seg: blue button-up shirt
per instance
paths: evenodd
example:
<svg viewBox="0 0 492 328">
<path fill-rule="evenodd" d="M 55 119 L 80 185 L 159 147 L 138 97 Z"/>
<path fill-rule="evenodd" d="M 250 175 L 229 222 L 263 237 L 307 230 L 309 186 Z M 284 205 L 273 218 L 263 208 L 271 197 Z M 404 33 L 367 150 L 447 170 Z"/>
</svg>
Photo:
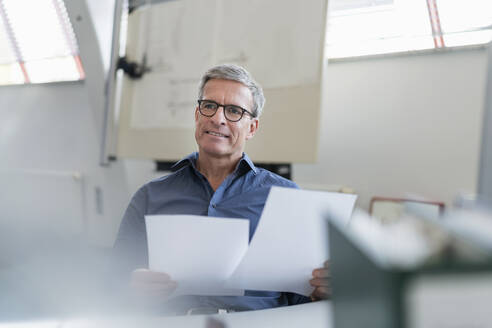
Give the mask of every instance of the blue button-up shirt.
<svg viewBox="0 0 492 328">
<path fill-rule="evenodd" d="M 128 278 L 130 272 L 139 267 L 148 267 L 147 243 L 144 216 L 156 214 L 181 214 L 233 218 L 245 218 L 249 220 L 250 226 L 250 241 L 256 229 L 271 186 L 298 188 L 296 184 L 273 173 L 264 169 L 256 167 L 245 153 L 234 170 L 214 192 L 207 179 L 198 171 L 196 164 L 198 157 L 198 153 L 194 153 L 175 164 L 177 171 L 167 176 L 152 181 L 146 184 L 135 193 L 124 215 L 115 244 L 115 249 L 125 261 Z M 310 298 L 290 293 L 271 292 L 261 291 L 246 291 L 244 296 L 180 296 L 169 302 L 171 307 L 182 308 L 191 308 L 208 307 L 233 309 L 237 311 L 246 310 L 260 309 L 307 302 Z"/>
</svg>

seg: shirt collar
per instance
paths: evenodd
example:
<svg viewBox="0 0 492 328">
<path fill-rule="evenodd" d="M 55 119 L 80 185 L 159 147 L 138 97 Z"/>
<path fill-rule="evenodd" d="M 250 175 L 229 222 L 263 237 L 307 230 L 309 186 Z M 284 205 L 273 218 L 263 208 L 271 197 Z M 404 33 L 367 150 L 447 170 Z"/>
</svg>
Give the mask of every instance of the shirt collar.
<svg viewBox="0 0 492 328">
<path fill-rule="evenodd" d="M 185 166 L 190 165 L 197 171 L 196 162 L 198 158 L 198 152 L 194 152 L 184 158 L 173 165 L 171 168 L 172 171 L 176 171 Z M 252 170 L 254 174 L 258 174 L 258 170 L 253 163 L 249 157 L 246 153 L 243 153 L 243 155 L 238 164 L 235 170 L 235 172 L 244 167 L 248 168 Z"/>
<path fill-rule="evenodd" d="M 258 174 L 258 170 L 253 163 L 249 157 L 246 153 L 243 153 L 243 155 L 241 159 L 238 164 L 238 166 L 236 169 L 236 170 L 242 166 L 247 165 L 252 170 L 254 174 Z"/>
<path fill-rule="evenodd" d="M 196 166 L 196 162 L 198 158 L 198 152 L 195 152 L 190 154 L 174 164 L 171 168 L 172 171 L 174 172 L 180 169 L 185 166 L 192 165 L 195 170 L 197 170 Z"/>
</svg>

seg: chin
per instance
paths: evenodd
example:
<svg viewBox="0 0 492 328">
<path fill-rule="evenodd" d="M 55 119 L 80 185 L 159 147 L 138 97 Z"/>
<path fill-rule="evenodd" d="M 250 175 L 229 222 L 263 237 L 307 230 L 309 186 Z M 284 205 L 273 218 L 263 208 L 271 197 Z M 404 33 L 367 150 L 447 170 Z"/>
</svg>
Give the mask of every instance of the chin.
<svg viewBox="0 0 492 328">
<path fill-rule="evenodd" d="M 201 153 L 202 152 L 211 156 L 224 156 L 228 154 L 229 152 L 226 150 L 221 148 L 213 147 L 200 147 L 199 149 Z"/>
</svg>

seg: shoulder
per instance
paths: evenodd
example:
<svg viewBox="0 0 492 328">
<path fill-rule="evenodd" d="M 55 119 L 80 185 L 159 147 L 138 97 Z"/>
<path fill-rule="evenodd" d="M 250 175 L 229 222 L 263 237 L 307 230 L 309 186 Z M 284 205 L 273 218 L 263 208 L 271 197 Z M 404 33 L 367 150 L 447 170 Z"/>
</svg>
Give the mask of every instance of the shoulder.
<svg viewBox="0 0 492 328">
<path fill-rule="evenodd" d="M 262 168 L 256 167 L 256 171 L 255 178 L 261 186 L 276 186 L 299 189 L 299 187 L 296 183 L 272 172 Z"/>
<path fill-rule="evenodd" d="M 254 184 L 258 185 L 259 183 L 263 186 L 277 186 L 293 188 L 299 188 L 295 183 L 268 170 L 260 167 L 255 166 L 252 161 L 246 153 L 244 153 L 240 164 L 243 164 L 243 168 L 244 167 L 248 166 L 250 170 L 249 172 L 251 177 L 254 179 Z"/>
<path fill-rule="evenodd" d="M 176 171 L 163 176 L 152 180 L 143 185 L 141 188 L 146 189 L 148 192 L 156 189 L 160 189 L 168 187 L 173 187 L 177 184 L 186 184 L 187 181 L 193 179 L 192 167 L 187 165 L 180 168 Z"/>
<path fill-rule="evenodd" d="M 186 184 L 187 179 L 192 179 L 190 170 L 190 166 L 184 166 L 176 171 L 158 178 L 156 178 L 146 183 L 138 189 L 134 196 L 139 198 L 143 197 L 147 197 L 157 192 L 161 192 L 167 189 L 174 188 L 179 184 L 180 185 Z"/>
</svg>

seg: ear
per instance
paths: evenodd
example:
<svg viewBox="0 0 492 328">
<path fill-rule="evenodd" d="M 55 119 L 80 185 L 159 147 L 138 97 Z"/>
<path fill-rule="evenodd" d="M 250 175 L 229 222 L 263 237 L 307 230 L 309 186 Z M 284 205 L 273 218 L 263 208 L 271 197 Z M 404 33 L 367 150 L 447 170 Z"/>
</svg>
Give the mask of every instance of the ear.
<svg viewBox="0 0 492 328">
<path fill-rule="evenodd" d="M 246 140 L 253 138 L 259 127 L 259 119 L 257 118 L 253 118 L 249 123 L 249 129 L 248 133 L 246 137 Z"/>
</svg>

